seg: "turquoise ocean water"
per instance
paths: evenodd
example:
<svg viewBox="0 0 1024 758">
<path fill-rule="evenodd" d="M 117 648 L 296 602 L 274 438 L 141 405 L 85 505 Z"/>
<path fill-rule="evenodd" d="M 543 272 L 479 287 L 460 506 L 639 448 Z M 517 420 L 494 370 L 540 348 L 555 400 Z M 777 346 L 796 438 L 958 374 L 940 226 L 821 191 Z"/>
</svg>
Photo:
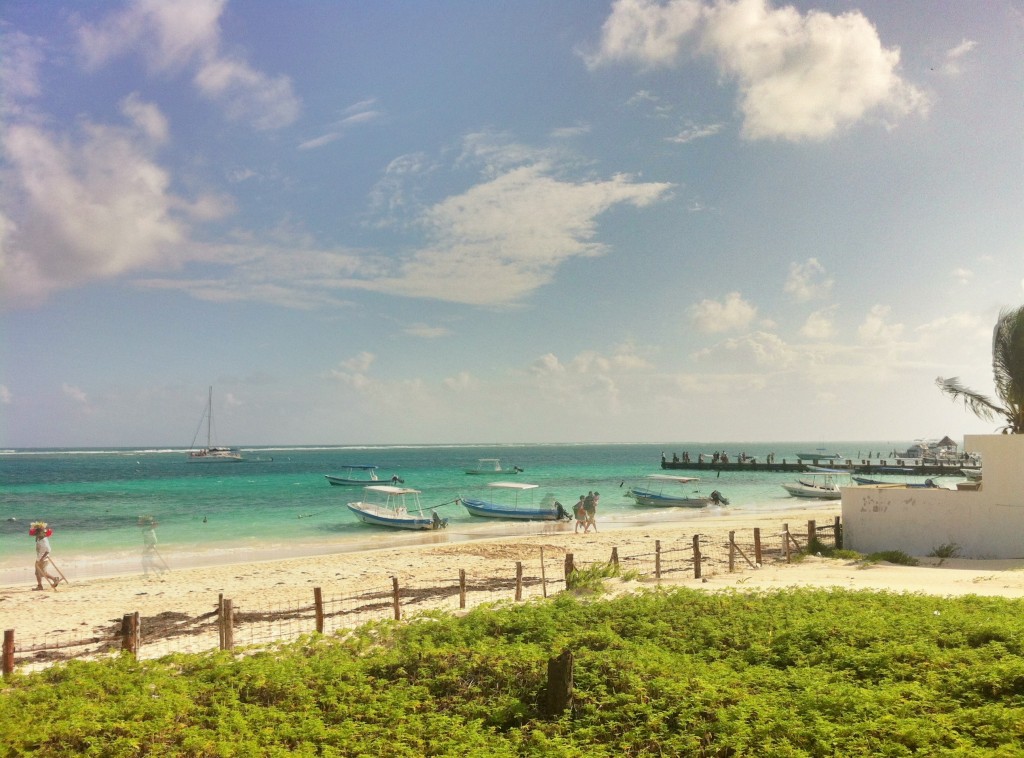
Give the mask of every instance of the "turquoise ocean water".
<svg viewBox="0 0 1024 758">
<path fill-rule="evenodd" d="M 796 453 L 821 449 L 855 459 L 906 449 L 908 442 L 815 442 L 801 443 L 552 444 L 547 445 L 242 447 L 243 463 L 189 464 L 184 450 L 129 449 L 87 450 L 9 450 L 0 452 L 0 584 L 31 582 L 35 541 L 28 535 L 29 523 L 38 519 L 47 521 L 55 533 L 51 539 L 55 561 L 69 578 L 141 572 L 142 534 L 139 517 L 156 518 L 160 555 L 172 568 L 290 557 L 427 542 L 447 542 L 507 534 L 530 534 L 564 528 L 541 522 L 500 522 L 472 517 L 452 500 L 459 496 L 480 496 L 488 481 L 509 480 L 538 484 L 537 498 L 551 494 L 568 507 L 589 490 L 601 492 L 600 522 L 639 523 L 707 518 L 707 510 L 639 508 L 624 496 L 625 488 L 642 476 L 659 472 L 661 455 L 728 452 L 733 459 L 741 453 L 760 458 L 774 452 L 776 460 L 795 459 Z M 438 510 L 451 521 L 442 532 L 410 533 L 360 524 L 344 504 L 359 497 L 360 487 L 330 486 L 324 475 L 341 473 L 345 465 L 377 465 L 381 480 L 399 475 L 407 486 L 421 490 L 425 507 L 449 502 Z M 779 486 L 793 474 L 724 472 L 691 485 L 705 494 L 717 489 L 730 500 L 729 510 L 759 512 L 800 506 Z M 500 458 L 503 468 L 521 467 L 524 472 L 511 476 L 468 476 L 463 470 L 474 467 L 479 458 Z"/>
</svg>

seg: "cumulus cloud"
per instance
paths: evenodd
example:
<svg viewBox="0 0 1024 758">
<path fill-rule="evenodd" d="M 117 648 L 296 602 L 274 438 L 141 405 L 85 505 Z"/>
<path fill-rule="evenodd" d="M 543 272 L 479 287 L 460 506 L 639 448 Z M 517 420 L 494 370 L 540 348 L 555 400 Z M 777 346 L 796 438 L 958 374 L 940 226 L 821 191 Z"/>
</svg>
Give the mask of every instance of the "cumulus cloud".
<svg viewBox="0 0 1024 758">
<path fill-rule="evenodd" d="M 631 63 L 644 68 L 677 66 L 685 53 L 704 55 L 713 59 L 724 79 L 737 83 L 738 105 L 743 118 L 742 134 L 746 139 L 820 140 L 875 113 L 894 118 L 927 110 L 927 96 L 899 76 L 899 48 L 884 47 L 873 24 L 858 10 L 836 15 L 814 10 L 803 13 L 790 6 L 775 9 L 765 0 L 669 0 L 617 0 L 604 24 L 598 51 L 584 56 L 589 68 L 612 63 Z"/>
<path fill-rule="evenodd" d="M 255 129 L 275 129 L 292 123 L 299 116 L 300 104 L 288 77 L 263 74 L 239 57 L 224 53 L 221 47 L 219 20 L 227 0 L 180 0 L 171 4 L 160 0 L 136 0 L 96 24 L 82 24 L 76 29 L 80 52 L 87 67 L 96 69 L 121 56 L 139 53 L 151 72 L 164 76 L 172 76 L 188 70 L 192 73 L 194 84 L 201 95 L 221 105 L 229 118 L 248 121 Z"/>
<path fill-rule="evenodd" d="M 757 313 L 756 307 L 744 300 L 739 292 L 733 292 L 726 295 L 725 299 L 721 302 L 708 299 L 703 300 L 690 308 L 690 316 L 697 329 L 704 333 L 717 333 L 744 329 L 753 321 Z"/>
<path fill-rule="evenodd" d="M 799 302 L 825 298 L 830 294 L 834 283 L 833 279 L 826 276 L 824 266 L 815 258 L 810 258 L 803 263 L 791 263 L 788 277 L 783 290 Z"/>
<path fill-rule="evenodd" d="M 885 345 L 894 343 L 900 340 L 904 331 L 904 325 L 898 323 L 894 324 L 887 322 L 891 312 L 890 306 L 874 305 L 858 328 L 858 336 L 861 343 L 868 345 Z"/>
<path fill-rule="evenodd" d="M 4 203 L 16 214 L 3 246 L 4 286 L 15 299 L 43 297 L 51 291 L 97 279 L 113 277 L 159 261 L 167 246 L 181 241 L 186 227 L 182 212 L 189 204 L 170 192 L 170 176 L 153 160 L 151 136 L 159 133 L 159 118 L 154 109 L 131 99 L 128 108 L 138 120 L 148 121 L 148 134 L 137 130 L 87 124 L 79 140 L 62 139 L 31 124 L 13 124 L 4 132 L 2 146 L 6 162 Z"/>
<path fill-rule="evenodd" d="M 831 306 L 811 313 L 800 330 L 800 334 L 807 339 L 818 342 L 828 340 L 835 336 L 834 316 L 839 306 Z"/>
</svg>

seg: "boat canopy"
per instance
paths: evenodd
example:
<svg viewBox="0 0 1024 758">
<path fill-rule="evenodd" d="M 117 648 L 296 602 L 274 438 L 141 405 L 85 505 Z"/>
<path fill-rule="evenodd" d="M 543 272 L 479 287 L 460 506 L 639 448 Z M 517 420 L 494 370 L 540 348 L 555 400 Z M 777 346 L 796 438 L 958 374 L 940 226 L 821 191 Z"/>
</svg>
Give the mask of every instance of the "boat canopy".
<svg viewBox="0 0 1024 758">
<path fill-rule="evenodd" d="M 346 465 L 341 465 L 342 468 L 350 470 L 374 470 L 379 467 L 375 465 Z"/>
<path fill-rule="evenodd" d="M 391 485 L 371 485 L 364 488 L 366 490 L 377 492 L 393 496 L 400 495 L 421 494 L 420 490 L 409 488 L 399 487 Z"/>
<path fill-rule="evenodd" d="M 487 486 L 494 488 L 498 488 L 522 490 L 533 489 L 539 487 L 539 485 L 514 482 L 492 482 Z"/>
<path fill-rule="evenodd" d="M 664 481 L 671 481 L 679 483 L 688 483 L 696 481 L 699 481 L 699 477 L 676 476 L 664 474 L 653 474 L 646 477 L 649 479 Z"/>
</svg>

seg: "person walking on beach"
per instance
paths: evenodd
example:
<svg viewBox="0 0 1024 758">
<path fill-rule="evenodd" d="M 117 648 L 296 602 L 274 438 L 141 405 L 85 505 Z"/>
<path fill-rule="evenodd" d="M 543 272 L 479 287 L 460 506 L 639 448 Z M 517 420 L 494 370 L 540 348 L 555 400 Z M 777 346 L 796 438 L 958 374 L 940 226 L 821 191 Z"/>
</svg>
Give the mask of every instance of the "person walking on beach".
<svg viewBox="0 0 1024 758">
<path fill-rule="evenodd" d="M 61 577 L 50 574 L 46 567 L 50 564 L 50 555 L 51 549 L 48 537 L 52 535 L 52 530 L 48 528 L 48 524 L 42 521 L 32 522 L 29 534 L 36 538 L 36 549 L 35 576 L 37 580 L 37 590 L 44 590 L 43 577 L 55 588 L 60 583 Z"/>
<path fill-rule="evenodd" d="M 593 525 L 593 516 L 595 512 L 594 495 L 593 491 L 589 491 L 584 500 L 584 512 L 585 516 L 584 521 L 584 533 L 588 533 Z"/>
<path fill-rule="evenodd" d="M 596 514 L 599 503 L 599 492 L 593 492 L 589 502 L 589 506 L 585 506 L 585 509 L 587 517 L 587 522 L 585 530 L 587 533 L 592 528 L 595 533 L 597 532 L 596 518 Z"/>
<path fill-rule="evenodd" d="M 585 499 L 584 495 L 580 495 L 579 499 L 574 506 L 574 514 L 576 522 L 574 531 L 578 533 L 581 526 L 586 526 L 586 514 L 584 504 Z"/>
</svg>

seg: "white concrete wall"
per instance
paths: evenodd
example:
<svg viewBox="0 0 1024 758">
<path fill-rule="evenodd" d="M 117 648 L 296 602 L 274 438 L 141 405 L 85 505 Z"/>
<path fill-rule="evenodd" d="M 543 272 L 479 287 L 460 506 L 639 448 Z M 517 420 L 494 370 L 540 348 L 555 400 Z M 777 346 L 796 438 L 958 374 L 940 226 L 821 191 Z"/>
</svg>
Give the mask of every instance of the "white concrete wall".
<svg viewBox="0 0 1024 758">
<path fill-rule="evenodd" d="M 864 486 L 843 488 L 842 511 L 844 546 L 862 553 L 896 549 L 913 556 L 926 556 L 942 545 L 957 544 L 961 549 L 960 556 L 972 558 L 1024 558 L 1024 435 L 974 435 L 965 437 L 964 450 L 981 454 L 983 467 L 982 487 L 976 491 L 954 491 L 942 489 L 899 489 Z"/>
</svg>

